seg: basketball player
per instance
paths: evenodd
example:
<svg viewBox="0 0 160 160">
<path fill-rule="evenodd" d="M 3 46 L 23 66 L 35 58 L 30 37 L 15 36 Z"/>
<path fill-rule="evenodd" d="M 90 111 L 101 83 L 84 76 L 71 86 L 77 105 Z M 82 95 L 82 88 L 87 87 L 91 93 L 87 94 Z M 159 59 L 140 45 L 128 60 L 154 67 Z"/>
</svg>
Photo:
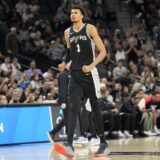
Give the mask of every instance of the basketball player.
<svg viewBox="0 0 160 160">
<path fill-rule="evenodd" d="M 55 126 L 53 130 L 52 130 L 47 133 L 48 135 L 48 137 L 51 143 L 54 143 L 54 138 L 57 132 L 58 133 L 65 125 L 66 130 L 66 134 L 68 130 L 68 114 L 69 110 L 68 97 L 68 91 L 69 75 L 69 70 L 65 68 L 65 70 L 61 71 L 59 75 L 58 81 L 59 95 L 59 100 L 58 100 L 60 105 L 61 105 L 62 110 L 63 108 L 63 113 L 64 117 L 63 118 L 60 122 L 60 123 Z"/>
<path fill-rule="evenodd" d="M 74 131 L 76 127 L 76 122 L 80 108 L 80 101 L 82 97 L 88 98 L 90 99 L 91 107 L 96 119 L 96 124 L 98 131 L 98 135 L 100 138 L 100 145 L 95 155 L 99 157 L 105 156 L 110 152 L 109 147 L 105 140 L 104 130 L 102 117 L 99 109 L 97 100 L 100 96 L 100 92 L 98 72 L 97 73 L 96 65 L 100 63 L 106 56 L 106 51 L 102 41 L 97 32 L 96 28 L 92 25 L 83 23 L 83 19 L 85 15 L 84 9 L 80 6 L 74 6 L 71 8 L 70 17 L 71 21 L 73 24 L 71 27 L 65 30 L 64 34 L 67 45 L 68 53 L 69 60 L 67 58 L 66 62 L 63 62 L 58 66 L 61 71 L 69 61 L 71 62 L 70 67 L 69 93 L 69 100 L 71 109 L 69 114 L 68 133 L 68 139 L 66 144 L 55 144 L 55 150 L 60 153 L 65 155 L 70 158 L 74 156 L 74 149 L 72 144 L 73 142 Z M 98 57 L 95 57 L 95 44 L 99 52 Z"/>
</svg>

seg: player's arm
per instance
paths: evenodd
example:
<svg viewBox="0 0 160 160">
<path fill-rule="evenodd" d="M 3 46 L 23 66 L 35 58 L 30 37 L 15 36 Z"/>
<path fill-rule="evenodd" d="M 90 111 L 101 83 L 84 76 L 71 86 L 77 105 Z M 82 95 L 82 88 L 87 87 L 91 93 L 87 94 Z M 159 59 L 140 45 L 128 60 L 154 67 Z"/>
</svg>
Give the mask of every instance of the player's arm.
<svg viewBox="0 0 160 160">
<path fill-rule="evenodd" d="M 99 35 L 98 34 L 96 27 L 95 27 L 92 25 L 88 24 L 87 26 L 87 30 L 89 35 L 93 40 L 94 41 L 97 48 L 99 52 L 98 56 L 97 56 L 93 62 L 88 66 L 83 66 L 82 70 L 84 71 L 82 72 L 89 72 L 98 64 L 106 57 L 106 50 L 104 45 Z"/>
<path fill-rule="evenodd" d="M 92 25 L 88 25 L 88 31 L 89 35 L 93 40 L 94 41 L 97 48 L 99 52 L 98 56 L 97 56 L 91 65 L 93 67 L 94 67 L 98 64 L 105 58 L 107 54 L 106 55 L 106 50 L 104 45 L 97 31 L 96 27 L 95 27 Z"/>
<path fill-rule="evenodd" d="M 69 37 L 69 29 L 66 29 L 64 32 L 64 36 L 66 43 L 66 54 L 63 60 L 62 59 L 62 63 L 58 65 L 58 69 L 61 71 L 63 71 L 65 68 L 68 62 L 69 64 L 70 60 L 70 50 Z"/>
</svg>

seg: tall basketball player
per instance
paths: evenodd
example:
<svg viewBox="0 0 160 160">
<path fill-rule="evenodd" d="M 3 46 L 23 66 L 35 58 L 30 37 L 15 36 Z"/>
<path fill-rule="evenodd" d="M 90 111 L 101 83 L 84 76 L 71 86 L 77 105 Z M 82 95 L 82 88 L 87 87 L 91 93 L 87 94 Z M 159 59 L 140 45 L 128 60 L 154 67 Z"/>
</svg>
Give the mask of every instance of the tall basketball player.
<svg viewBox="0 0 160 160">
<path fill-rule="evenodd" d="M 81 6 L 75 6 L 71 8 L 70 17 L 71 21 L 73 25 L 69 28 L 65 30 L 64 34 L 67 45 L 68 53 L 69 61 L 68 57 L 66 61 L 59 64 L 59 69 L 61 70 L 65 67 L 67 62 L 70 61 L 71 62 L 70 67 L 69 93 L 69 98 L 71 110 L 69 114 L 68 139 L 67 144 L 56 144 L 55 148 L 58 152 L 62 151 L 67 157 L 73 157 L 74 153 L 74 149 L 72 145 L 73 141 L 74 131 L 76 127 L 76 123 L 79 111 L 80 111 L 80 101 L 82 97 L 89 98 L 91 105 L 92 110 L 95 116 L 97 125 L 98 133 L 97 133 L 100 138 L 100 146 L 94 156 L 105 156 L 110 153 L 109 147 L 105 140 L 104 130 L 102 117 L 99 109 L 97 100 L 100 96 L 99 78 L 96 66 L 98 64 L 106 57 L 106 51 L 103 43 L 97 32 L 96 28 L 90 24 L 83 23 L 83 19 L 85 15 L 85 12 Z M 99 52 L 98 57 L 95 57 L 95 44 Z"/>
</svg>

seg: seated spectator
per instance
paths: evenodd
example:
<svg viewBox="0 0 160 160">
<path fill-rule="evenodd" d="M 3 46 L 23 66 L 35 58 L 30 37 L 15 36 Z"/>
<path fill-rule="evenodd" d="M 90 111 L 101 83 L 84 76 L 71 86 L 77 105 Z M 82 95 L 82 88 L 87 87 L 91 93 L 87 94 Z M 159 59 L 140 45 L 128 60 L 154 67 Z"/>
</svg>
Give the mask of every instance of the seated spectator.
<svg viewBox="0 0 160 160">
<path fill-rule="evenodd" d="M 146 108 L 147 112 L 152 112 L 153 114 L 153 131 L 157 134 L 158 134 L 159 136 L 160 132 L 157 127 L 157 119 L 159 115 L 160 105 L 159 107 L 160 99 L 160 93 L 156 92 L 152 93 L 152 96 L 147 97 L 145 100 Z"/>
<path fill-rule="evenodd" d="M 118 82 L 123 85 L 123 84 L 127 84 L 125 83 L 129 81 L 127 79 L 129 72 L 125 66 L 124 66 L 122 61 L 120 59 L 117 63 L 117 67 L 114 68 L 113 73 L 114 79 L 117 83 Z"/>
<path fill-rule="evenodd" d="M 23 103 L 37 103 L 36 98 L 34 91 L 35 90 L 31 90 Z"/>
<path fill-rule="evenodd" d="M 49 81 L 47 80 L 43 80 L 42 85 L 42 87 L 40 89 L 40 95 L 43 95 L 45 98 L 45 100 L 47 96 L 50 91 Z"/>
<path fill-rule="evenodd" d="M 146 93 L 146 94 L 151 95 L 154 90 L 154 87 L 155 85 L 152 77 L 148 76 L 148 78 L 147 76 L 144 82 L 144 86 L 143 86 Z"/>
<path fill-rule="evenodd" d="M 34 74 L 38 73 L 36 74 L 42 75 L 42 71 L 38 68 L 36 67 L 36 63 L 33 59 L 30 63 L 30 68 L 27 70 L 23 72 L 27 75 L 27 77 L 30 79 Z"/>
<path fill-rule="evenodd" d="M 6 96 L 4 95 L 0 95 L 0 105 L 3 105 L 8 104 L 8 101 Z"/>
<path fill-rule="evenodd" d="M 112 87 L 112 93 L 110 94 L 112 94 L 114 98 L 114 102 L 116 103 L 116 107 L 117 105 L 120 109 L 120 105 L 121 106 L 123 101 L 122 100 L 122 85 L 119 83 L 115 83 Z"/>
<path fill-rule="evenodd" d="M 135 45 L 136 40 L 135 37 L 134 33 L 131 33 L 131 35 L 128 39 L 128 45 L 125 50 L 126 55 L 127 57 L 127 61 L 130 62 L 131 61 L 135 63 L 136 65 L 138 62 L 138 50 Z"/>
<path fill-rule="evenodd" d="M 34 15 L 31 9 L 32 8 L 27 7 L 25 10 L 25 11 L 22 15 L 22 19 L 23 23 L 30 24 L 32 21 L 34 17 Z"/>
<path fill-rule="evenodd" d="M 21 70 L 21 66 L 19 62 L 18 63 L 18 58 L 15 57 L 15 59 L 14 57 L 11 64 L 13 73 L 15 74 Z"/>
<path fill-rule="evenodd" d="M 142 77 L 146 78 L 150 76 L 152 79 L 154 76 L 154 75 L 149 66 L 144 66 L 143 73 L 142 71 L 141 76 L 144 76 Z"/>
<path fill-rule="evenodd" d="M 99 106 L 104 120 L 105 121 L 107 120 L 109 123 L 109 135 L 111 135 L 111 132 L 115 129 L 117 131 L 118 135 L 119 138 L 123 138 L 125 137 L 121 131 L 121 114 L 120 116 L 119 111 L 114 102 L 111 102 L 107 100 L 107 96 L 108 96 L 107 90 L 103 88 L 102 90 L 101 88 L 101 96 L 98 101 L 99 102 Z"/>
<path fill-rule="evenodd" d="M 34 14 L 38 14 L 40 7 L 38 4 L 38 1 L 36 0 L 32 0 L 31 3 L 30 5 L 29 3 L 29 8 L 30 8 L 32 13 Z"/>
<path fill-rule="evenodd" d="M 139 74 L 138 66 L 130 61 L 129 65 L 130 71 L 130 79 L 131 83 L 135 83 L 140 81 L 141 77 L 140 72 Z"/>
<path fill-rule="evenodd" d="M 23 74 L 21 70 L 21 66 L 19 62 L 18 63 L 18 58 L 15 57 L 15 59 L 14 57 L 11 64 L 12 68 L 12 75 L 16 80 L 20 80 L 20 79 L 22 75 Z"/>
<path fill-rule="evenodd" d="M 120 60 L 125 60 L 126 58 L 125 56 L 125 52 L 122 46 L 123 45 L 119 43 L 114 47 L 116 48 L 115 57 L 116 62 Z"/>
<path fill-rule="evenodd" d="M 31 87 L 32 89 L 41 88 L 42 87 L 42 83 L 43 77 L 38 74 L 36 74 L 31 77 L 31 81 L 30 84 L 31 82 Z"/>
<path fill-rule="evenodd" d="M 30 82 L 30 81 L 26 75 L 24 74 L 22 74 L 20 79 L 19 79 L 17 83 L 18 87 L 24 89 Z"/>
<path fill-rule="evenodd" d="M 65 50 L 64 45 L 60 43 L 60 38 L 57 38 L 56 41 L 52 40 L 51 43 L 50 48 L 48 50 L 48 56 L 50 57 L 51 61 L 51 65 L 56 66 L 62 61 L 62 58 Z"/>
<path fill-rule="evenodd" d="M 16 6 L 15 7 L 17 12 L 21 15 L 23 14 L 28 6 L 24 0 L 19 0 L 16 4 Z"/>
<path fill-rule="evenodd" d="M 139 95 L 140 100 L 138 104 L 138 106 L 140 110 L 142 113 L 142 118 L 140 122 L 143 128 L 143 133 L 148 136 L 151 136 L 156 135 L 156 134 L 152 132 L 153 124 L 153 113 L 151 112 L 147 112 L 146 108 L 145 104 L 146 106 L 145 102 L 146 94 L 145 96 L 144 90 L 140 89 L 137 93 L 138 97 Z"/>
<path fill-rule="evenodd" d="M 15 88 L 17 89 L 14 89 L 11 99 L 10 99 L 9 103 L 18 103 L 16 104 L 20 103 L 20 101 L 21 95 L 23 90 L 19 88 Z"/>
<path fill-rule="evenodd" d="M 0 84 L 0 94 L 2 94 L 6 95 L 9 88 L 10 80 L 8 77 L 5 77 Z"/>
<path fill-rule="evenodd" d="M 46 79 L 53 80 L 54 78 L 54 70 L 53 72 L 51 68 L 50 68 L 45 72 L 43 74 L 43 78 Z M 59 69 L 55 70 L 58 71 L 58 70 Z"/>
<path fill-rule="evenodd" d="M 127 131 L 126 130 L 127 134 L 129 134 L 133 135 L 136 128 L 137 129 L 139 130 L 139 123 L 141 119 L 141 113 L 138 107 L 137 106 L 139 102 L 139 97 L 137 95 L 133 94 L 130 100 L 123 102 L 122 106 L 120 110 L 123 114 L 124 112 L 124 118 L 125 116 L 124 122 L 127 128 L 125 128 Z"/>
<path fill-rule="evenodd" d="M 31 84 L 29 82 L 25 87 L 21 95 L 20 100 L 21 103 L 24 103 L 29 95 L 29 94 L 31 91 Z"/>
<path fill-rule="evenodd" d="M 11 63 L 10 57 L 8 56 L 7 55 L 4 59 L 4 61 L 1 65 L 1 70 L 7 73 L 11 73 L 13 70 Z"/>
</svg>

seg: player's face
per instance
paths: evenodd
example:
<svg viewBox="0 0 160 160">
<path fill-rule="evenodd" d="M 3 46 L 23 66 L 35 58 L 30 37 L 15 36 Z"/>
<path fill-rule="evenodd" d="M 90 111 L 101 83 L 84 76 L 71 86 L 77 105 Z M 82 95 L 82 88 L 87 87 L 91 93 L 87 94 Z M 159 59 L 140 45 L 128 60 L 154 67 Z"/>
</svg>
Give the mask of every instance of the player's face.
<svg viewBox="0 0 160 160">
<path fill-rule="evenodd" d="M 83 16 L 80 10 L 78 9 L 72 9 L 70 15 L 71 22 L 74 23 L 81 21 L 83 18 Z"/>
</svg>

